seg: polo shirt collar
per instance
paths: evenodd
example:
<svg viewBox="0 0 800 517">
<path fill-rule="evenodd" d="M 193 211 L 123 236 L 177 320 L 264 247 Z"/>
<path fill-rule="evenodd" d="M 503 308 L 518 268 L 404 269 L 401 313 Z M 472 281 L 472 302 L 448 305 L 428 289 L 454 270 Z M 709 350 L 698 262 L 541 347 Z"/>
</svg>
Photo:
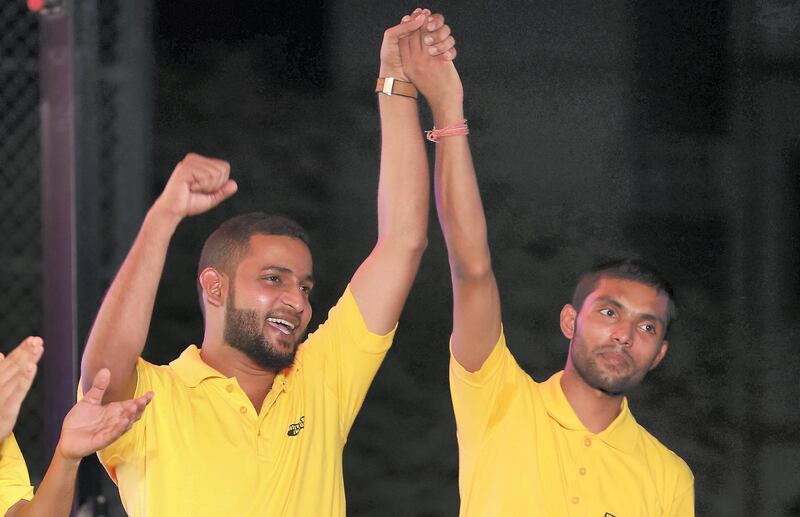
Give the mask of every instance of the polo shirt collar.
<svg viewBox="0 0 800 517">
<path fill-rule="evenodd" d="M 189 345 L 178 358 L 169 363 L 170 368 L 174 371 L 176 376 L 189 388 L 194 388 L 206 379 L 226 379 L 228 378 L 207 364 L 200 355 L 200 349 L 193 345 Z M 272 385 L 273 390 L 277 389 L 285 391 L 289 391 L 291 383 L 287 383 L 287 379 L 299 370 L 300 366 L 295 359 L 295 364 L 276 375 Z"/>
<path fill-rule="evenodd" d="M 187 387 L 195 387 L 200 384 L 203 380 L 211 378 L 226 378 L 226 377 L 203 361 L 200 354 L 200 350 L 194 345 L 189 345 L 178 358 L 169 363 L 176 375 Z"/>
<path fill-rule="evenodd" d="M 547 413 L 563 427 L 568 429 L 582 431 L 592 434 L 605 443 L 612 447 L 627 453 L 632 453 L 636 447 L 639 430 L 638 424 L 629 409 L 627 398 L 623 398 L 621 412 L 607 428 L 598 434 L 591 433 L 580 420 L 569 403 L 561 387 L 560 381 L 564 371 L 559 371 L 551 376 L 548 380 L 541 384 L 540 390 Z"/>
</svg>

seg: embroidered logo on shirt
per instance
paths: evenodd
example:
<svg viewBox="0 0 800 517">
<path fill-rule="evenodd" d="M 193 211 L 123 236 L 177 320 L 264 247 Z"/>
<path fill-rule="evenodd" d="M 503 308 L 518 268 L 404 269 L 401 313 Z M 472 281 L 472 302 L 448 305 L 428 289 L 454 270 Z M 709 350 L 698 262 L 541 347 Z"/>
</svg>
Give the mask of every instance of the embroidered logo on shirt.
<svg viewBox="0 0 800 517">
<path fill-rule="evenodd" d="M 612 514 L 608 512 L 607 511 L 604 515 L 604 517 L 617 517 Z"/>
<path fill-rule="evenodd" d="M 301 416 L 298 422 L 290 424 L 287 434 L 289 436 L 297 436 L 304 427 L 304 416 Z"/>
</svg>

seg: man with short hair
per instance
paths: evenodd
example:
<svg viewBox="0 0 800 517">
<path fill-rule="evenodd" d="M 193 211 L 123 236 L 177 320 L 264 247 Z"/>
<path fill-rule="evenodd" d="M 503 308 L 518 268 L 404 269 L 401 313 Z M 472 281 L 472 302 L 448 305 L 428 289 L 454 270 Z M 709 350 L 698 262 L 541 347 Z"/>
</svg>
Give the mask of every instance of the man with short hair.
<svg viewBox="0 0 800 517">
<path fill-rule="evenodd" d="M 125 432 L 142 414 L 154 394 L 147 393 L 137 399 L 102 405 L 103 392 L 109 381 L 109 372 L 105 368 L 99 371 L 84 399 L 76 404 L 65 416 L 59 441 L 49 467 L 35 495 L 30 482 L 26 464 L 12 431 L 22 403 L 32 384 L 44 348 L 41 337 L 29 336 L 5 357 L 0 353 L 0 516 L 15 517 L 58 517 L 71 515 L 77 471 L 82 458 L 110 444 Z"/>
<path fill-rule="evenodd" d="M 182 218 L 209 210 L 237 191 L 226 162 L 191 154 L 178 164 L 163 192 L 147 214 L 139 234 L 103 301 L 85 350 L 81 369 L 84 379 L 103 366 L 113 371 L 108 397 L 113 401 L 152 389 L 158 396 L 146 416 L 115 444 L 99 453 L 102 462 L 119 487 L 125 509 L 131 515 L 288 515 L 346 515 L 341 456 L 347 436 L 369 386 L 390 345 L 402 309 L 427 242 L 429 176 L 414 92 L 403 72 L 398 44 L 424 26 L 438 60 L 451 58 L 452 39 L 436 30 L 444 24 L 441 16 L 419 9 L 385 32 L 381 53 L 379 109 L 381 114 L 382 149 L 378 195 L 378 240 L 323 325 L 302 341 L 311 316 L 309 293 L 314 286 L 312 261 L 305 232 L 291 220 L 253 213 L 226 221 L 206 242 L 199 265 L 198 282 L 205 323 L 203 347 L 190 346 L 171 364 L 157 367 L 141 359 L 156 293 L 171 236 Z"/>
<path fill-rule="evenodd" d="M 578 285 L 573 303 L 563 306 L 559 326 L 569 343 L 565 369 L 538 383 L 520 368 L 506 346 L 502 325 L 499 292 L 492 268 L 484 214 L 468 144 L 461 82 L 452 63 L 433 60 L 416 44 L 400 47 L 405 72 L 430 104 L 436 129 L 430 134 L 436 142 L 435 190 L 437 211 L 448 250 L 453 288 L 453 331 L 451 341 L 450 385 L 457 426 L 460 468 L 461 516 L 661 516 L 688 517 L 693 515 L 693 478 L 687 464 L 635 422 L 624 395 L 660 363 L 667 351 L 667 330 L 675 312 L 671 287 L 651 268 L 638 261 L 623 261 L 601 266 L 585 275 Z"/>
</svg>

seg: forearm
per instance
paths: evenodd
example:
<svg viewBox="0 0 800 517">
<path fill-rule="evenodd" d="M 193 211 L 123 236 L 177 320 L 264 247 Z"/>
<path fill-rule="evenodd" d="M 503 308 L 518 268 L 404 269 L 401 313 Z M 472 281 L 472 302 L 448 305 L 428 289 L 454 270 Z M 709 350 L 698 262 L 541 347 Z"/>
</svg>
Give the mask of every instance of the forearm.
<svg viewBox="0 0 800 517">
<path fill-rule="evenodd" d="M 64 458 L 57 449 L 49 467 L 33 499 L 29 502 L 20 502 L 9 510 L 6 515 L 14 517 L 50 517 L 69 516 L 73 502 L 76 478 L 80 460 Z"/>
<path fill-rule="evenodd" d="M 487 236 L 486 221 L 466 135 L 441 137 L 436 145 L 435 183 L 437 211 L 448 251 L 453 287 L 453 325 L 452 348 L 455 359 L 468 371 L 477 371 L 490 353 L 499 336 L 501 325 L 499 293 L 492 269 Z M 441 128 L 460 123 L 464 120 L 462 99 L 459 91 L 448 99 L 432 104 L 436 128 Z"/>
<path fill-rule="evenodd" d="M 408 97 L 396 96 L 388 96 L 380 94 L 378 98 L 381 117 L 381 153 L 380 176 L 378 191 L 378 243 L 407 248 L 417 252 L 426 245 L 427 239 L 428 206 L 429 198 L 429 172 L 419 119 L 417 101 Z"/>
<path fill-rule="evenodd" d="M 352 291 L 370 331 L 383 335 L 394 327 L 399 317 L 417 271 L 422 254 L 427 244 L 427 231 L 429 192 L 429 175 L 416 101 L 403 96 L 387 96 L 380 94 L 378 99 L 381 116 L 381 159 L 378 195 L 378 239 L 374 249 L 358 269 L 351 283 Z"/>
<path fill-rule="evenodd" d="M 107 402 L 131 398 L 135 389 L 135 364 L 143 349 L 146 340 L 157 290 L 163 269 L 169 243 L 180 219 L 161 210 L 155 205 L 148 213 L 133 246 L 112 283 L 99 310 L 85 348 L 82 363 L 83 390 L 88 390 L 95 375 L 101 368 L 109 368 L 112 382 L 107 391 Z"/>
<path fill-rule="evenodd" d="M 467 136 L 450 136 L 441 138 L 436 145 L 435 182 L 437 212 L 447 247 L 454 281 L 480 279 L 491 273 L 491 264 L 488 244 L 486 222 L 468 142 Z M 463 103 L 459 95 L 452 100 L 439 103 L 433 110 L 435 127 L 441 128 L 462 122 L 464 118 L 463 111 Z"/>
</svg>

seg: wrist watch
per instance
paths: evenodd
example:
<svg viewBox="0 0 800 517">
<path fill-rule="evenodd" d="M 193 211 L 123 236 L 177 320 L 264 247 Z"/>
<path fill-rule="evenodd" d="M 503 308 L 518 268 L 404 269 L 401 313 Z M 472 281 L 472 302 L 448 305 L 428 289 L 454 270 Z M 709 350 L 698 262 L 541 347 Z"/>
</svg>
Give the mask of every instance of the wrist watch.
<svg viewBox="0 0 800 517">
<path fill-rule="evenodd" d="M 418 96 L 417 90 L 411 82 L 404 81 L 391 77 L 380 77 L 377 81 L 375 92 L 378 93 L 382 93 L 389 96 L 398 95 L 416 99 Z"/>
</svg>

